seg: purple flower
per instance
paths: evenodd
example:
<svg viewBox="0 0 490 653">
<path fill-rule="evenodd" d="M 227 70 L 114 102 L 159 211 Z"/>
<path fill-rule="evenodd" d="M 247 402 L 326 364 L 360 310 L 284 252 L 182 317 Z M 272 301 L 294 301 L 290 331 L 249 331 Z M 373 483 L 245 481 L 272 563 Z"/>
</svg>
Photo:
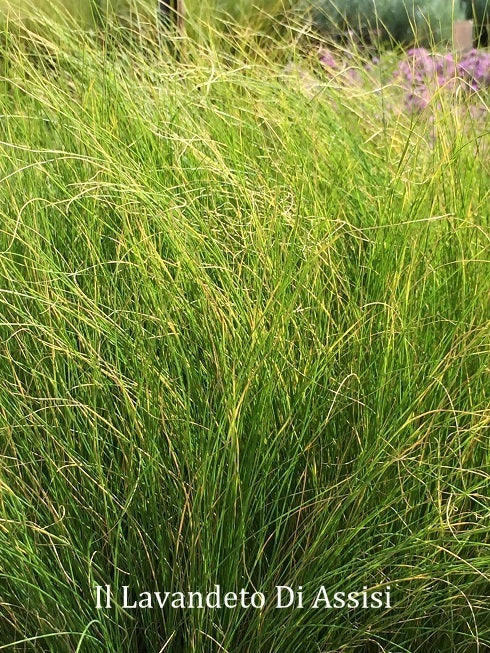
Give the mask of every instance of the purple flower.
<svg viewBox="0 0 490 653">
<path fill-rule="evenodd" d="M 320 62 L 324 67 L 334 69 L 338 69 L 338 64 L 331 50 L 327 48 L 322 48 L 319 53 L 319 58 Z"/>
<path fill-rule="evenodd" d="M 456 67 L 457 75 L 469 84 L 472 89 L 477 90 L 480 88 L 486 88 L 490 87 L 490 53 L 479 50 L 473 49 L 466 54 L 461 61 L 459 61 Z"/>
<path fill-rule="evenodd" d="M 456 61 L 450 52 L 443 55 L 434 54 L 423 48 L 414 48 L 406 52 L 406 58 L 399 63 L 395 70 L 395 78 L 405 91 L 407 108 L 412 111 L 419 111 L 424 109 L 430 101 L 431 93 L 438 88 L 454 92 L 461 84 L 461 80 L 466 84 L 466 88 L 476 91 L 482 88 L 490 88 L 490 54 L 482 51 L 474 49 L 464 55 L 461 60 Z"/>
<path fill-rule="evenodd" d="M 409 93 L 406 97 L 406 105 L 407 109 L 411 112 L 417 111 L 419 112 L 423 110 L 427 107 L 430 102 L 431 97 L 430 93 L 426 87 L 422 87 L 413 92 Z"/>
<path fill-rule="evenodd" d="M 473 92 L 482 89 L 490 88 L 490 53 L 475 48 L 457 58 L 451 53 L 435 53 L 423 48 L 411 48 L 397 64 L 393 73 L 393 82 L 403 90 L 406 109 L 410 112 L 421 112 L 433 101 L 433 97 L 443 93 L 456 93 L 455 100 L 464 95 L 463 90 Z M 327 74 L 349 85 L 361 83 L 363 79 L 355 60 L 348 54 L 325 46 L 318 53 L 319 60 Z M 364 71 L 368 72 L 381 62 L 379 56 L 374 56 L 364 64 Z"/>
</svg>

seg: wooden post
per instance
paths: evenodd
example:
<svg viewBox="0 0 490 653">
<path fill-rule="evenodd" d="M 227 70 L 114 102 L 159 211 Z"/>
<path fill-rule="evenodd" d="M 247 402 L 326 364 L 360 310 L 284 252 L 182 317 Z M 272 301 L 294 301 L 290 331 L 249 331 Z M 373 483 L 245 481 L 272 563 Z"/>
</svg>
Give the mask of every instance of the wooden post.
<svg viewBox="0 0 490 653">
<path fill-rule="evenodd" d="M 184 4 L 183 0 L 159 0 L 159 8 L 160 20 L 166 29 L 171 29 L 175 26 L 179 34 L 183 34 L 184 28 Z"/>
<path fill-rule="evenodd" d="M 473 20 L 465 20 L 463 21 L 455 21 L 453 25 L 453 48 L 457 51 L 469 51 L 473 46 Z"/>
</svg>

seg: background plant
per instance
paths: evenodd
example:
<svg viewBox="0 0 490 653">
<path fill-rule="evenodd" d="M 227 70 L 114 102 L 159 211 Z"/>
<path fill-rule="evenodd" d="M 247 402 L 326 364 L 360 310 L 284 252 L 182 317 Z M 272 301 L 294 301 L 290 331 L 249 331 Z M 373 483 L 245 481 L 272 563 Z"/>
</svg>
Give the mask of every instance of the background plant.
<svg viewBox="0 0 490 653">
<path fill-rule="evenodd" d="M 464 14 L 460 0 L 419 0 L 318 0 L 312 4 L 316 7 L 313 18 L 320 28 L 330 33 L 342 33 L 349 29 L 366 39 L 373 38 L 377 41 L 389 37 L 398 42 L 410 42 L 416 39 L 420 43 L 447 40 L 451 38 L 453 20 L 462 18 Z"/>
<path fill-rule="evenodd" d="M 89 0 L 82 2 L 78 0 L 37 0 L 34 4 L 28 0 L 0 0 L 0 14 L 19 16 L 26 20 L 40 13 L 54 17 L 59 14 L 71 17 L 73 24 L 79 27 L 92 27 L 98 23 L 104 24 L 107 20 L 113 21 L 115 17 L 132 17 L 137 25 L 142 16 L 155 16 L 157 12 L 158 0 Z M 186 0 L 185 6 L 191 21 L 212 24 L 233 20 L 251 29 L 259 27 L 269 18 L 287 10 L 292 3 L 288 0 L 258 0 L 252 3 L 247 0 Z"/>
<path fill-rule="evenodd" d="M 463 4 L 465 5 L 466 13 L 467 18 L 474 18 L 477 23 L 481 24 L 488 23 L 489 19 L 490 5 L 488 0 L 463 0 Z"/>
<path fill-rule="evenodd" d="M 464 3 L 466 11 L 466 18 L 474 20 L 475 28 L 475 39 L 481 46 L 488 46 L 488 37 L 490 25 L 490 4 L 488 0 L 464 0 Z"/>
</svg>

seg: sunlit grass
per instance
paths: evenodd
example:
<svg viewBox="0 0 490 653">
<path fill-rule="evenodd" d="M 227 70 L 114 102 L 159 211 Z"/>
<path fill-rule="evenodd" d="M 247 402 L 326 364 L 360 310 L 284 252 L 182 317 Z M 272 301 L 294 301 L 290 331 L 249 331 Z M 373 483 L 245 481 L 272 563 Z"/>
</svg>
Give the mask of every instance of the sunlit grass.
<svg viewBox="0 0 490 653">
<path fill-rule="evenodd" d="M 442 93 L 420 118 L 393 111 L 394 90 L 373 79 L 357 89 L 321 75 L 314 55 L 270 38 L 265 47 L 208 32 L 199 41 L 178 39 L 179 61 L 153 42 L 151 23 L 144 37 L 113 48 L 110 39 L 46 29 L 51 38 L 8 32 L 3 35 L 0 124 L 0 650 L 130 652 L 140 651 L 267 653 L 410 651 L 474 653 L 490 646 L 488 607 L 488 418 L 486 393 L 488 294 L 488 135 Z M 332 592 L 391 587 L 393 608 L 378 610 L 247 609 L 197 610 L 96 610 L 93 586 L 107 584 L 139 590 L 261 590 L 270 598 L 276 585 L 301 586 L 309 597 L 324 583 Z M 290 58 L 298 62 L 298 75 L 285 67 Z"/>
</svg>

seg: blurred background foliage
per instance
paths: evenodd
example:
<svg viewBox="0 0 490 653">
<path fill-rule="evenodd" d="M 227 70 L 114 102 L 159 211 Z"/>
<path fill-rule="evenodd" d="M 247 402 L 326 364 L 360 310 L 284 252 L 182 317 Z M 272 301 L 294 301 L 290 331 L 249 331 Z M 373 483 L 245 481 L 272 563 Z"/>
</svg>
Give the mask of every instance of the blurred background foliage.
<svg viewBox="0 0 490 653">
<path fill-rule="evenodd" d="M 415 41 L 423 45 L 451 40 L 453 20 L 474 18 L 476 27 L 475 35 L 485 31 L 489 21 L 490 9 L 490 0 L 184 0 L 190 35 L 194 35 L 196 26 L 209 26 L 213 29 L 226 23 L 238 23 L 242 29 L 251 31 L 270 28 L 276 18 L 289 18 L 295 29 L 312 27 L 316 31 L 334 38 L 358 39 L 370 43 L 392 42 L 410 44 Z M 120 19 L 132 26 L 146 22 L 156 24 L 158 0 L 33 0 L 0 0 L 0 13 L 5 17 L 17 17 L 31 25 L 39 15 L 46 15 L 63 19 L 76 26 L 88 29 Z"/>
<path fill-rule="evenodd" d="M 47 12 L 50 16 L 61 15 L 69 15 L 77 21 L 87 24 L 93 23 L 98 18 L 105 16 L 126 16 L 136 13 L 144 15 L 150 13 L 157 14 L 158 0 L 5 0 L 0 0 L 0 9 L 4 15 L 8 14 L 28 18 L 34 14 Z M 253 20 L 259 16 L 276 15 L 298 3 L 293 0 L 260 0 L 256 2 L 249 0 L 184 0 L 186 11 L 193 18 L 203 21 L 210 21 L 227 18 L 244 21 Z"/>
<path fill-rule="evenodd" d="M 435 42 L 451 38 L 453 20 L 463 19 L 464 13 L 460 0 L 374 0 L 314 0 L 314 21 L 324 30 L 330 32 L 344 32 L 351 30 L 369 40 L 382 38 L 389 35 L 399 42 L 409 42 L 415 34 L 419 40 L 426 41 L 432 38 Z"/>
<path fill-rule="evenodd" d="M 344 33 L 350 30 L 367 40 L 392 39 L 401 43 L 409 43 L 415 39 L 420 43 L 447 41 L 451 39 L 453 21 L 474 18 L 476 26 L 480 26 L 489 21 L 489 0 L 311 0 L 305 2 L 305 6 L 313 3 L 313 22 L 323 31 L 330 33 Z"/>
</svg>

